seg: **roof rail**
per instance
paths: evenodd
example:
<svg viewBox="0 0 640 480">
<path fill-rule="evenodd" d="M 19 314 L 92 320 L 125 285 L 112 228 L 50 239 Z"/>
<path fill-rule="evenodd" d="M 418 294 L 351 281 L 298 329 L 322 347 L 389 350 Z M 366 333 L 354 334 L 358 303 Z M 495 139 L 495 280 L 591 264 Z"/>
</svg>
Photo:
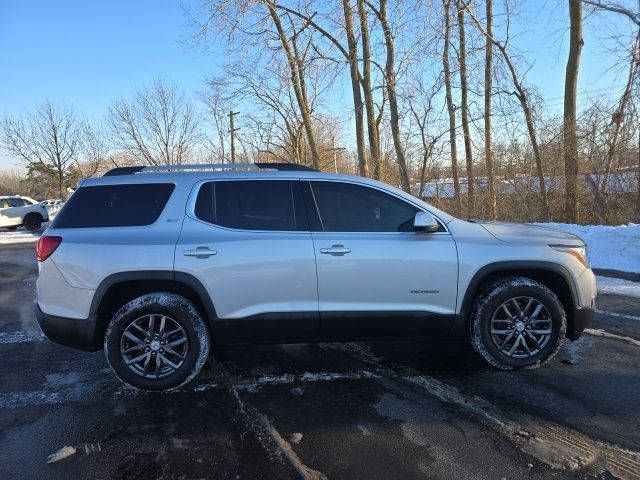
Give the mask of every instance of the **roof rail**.
<svg viewBox="0 0 640 480">
<path fill-rule="evenodd" d="M 261 169 L 272 169 L 280 171 L 313 171 L 317 172 L 320 171 L 314 168 L 299 164 L 291 163 L 287 162 L 271 163 L 260 162 L 254 164 Z"/>
<path fill-rule="evenodd" d="M 290 171 L 318 171 L 318 170 L 302 165 L 291 163 L 254 163 L 228 164 L 206 164 L 184 165 L 135 166 L 131 167 L 120 167 L 109 170 L 102 176 L 113 176 L 130 175 L 142 173 L 164 173 L 193 172 L 246 171 L 267 170 Z"/>
</svg>

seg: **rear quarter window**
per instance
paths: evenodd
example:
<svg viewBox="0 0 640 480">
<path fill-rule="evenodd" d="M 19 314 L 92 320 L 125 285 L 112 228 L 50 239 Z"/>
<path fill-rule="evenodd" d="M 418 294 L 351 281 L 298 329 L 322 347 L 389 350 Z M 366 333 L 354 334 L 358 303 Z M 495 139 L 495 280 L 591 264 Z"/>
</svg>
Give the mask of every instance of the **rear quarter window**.
<svg viewBox="0 0 640 480">
<path fill-rule="evenodd" d="M 52 223 L 52 228 L 82 228 L 144 226 L 152 224 L 158 219 L 175 188 L 175 184 L 163 183 L 154 183 L 150 184 L 132 184 L 89 186 L 79 188 L 70 198 Z"/>
</svg>

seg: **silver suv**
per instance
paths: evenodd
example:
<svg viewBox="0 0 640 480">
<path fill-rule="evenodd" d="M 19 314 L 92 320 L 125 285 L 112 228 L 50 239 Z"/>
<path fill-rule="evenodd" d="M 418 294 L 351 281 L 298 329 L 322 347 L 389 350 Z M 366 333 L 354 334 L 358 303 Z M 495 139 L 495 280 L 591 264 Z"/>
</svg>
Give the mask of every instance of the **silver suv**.
<svg viewBox="0 0 640 480">
<path fill-rule="evenodd" d="M 467 337 L 477 352 L 490 364 L 501 369 L 535 368 L 554 356 L 566 337 L 575 341 L 594 315 L 595 279 L 589 266 L 585 243 L 578 237 L 548 228 L 457 219 L 391 186 L 361 177 L 322 173 L 292 164 L 255 164 L 120 168 L 84 182 L 67 202 L 38 243 L 39 277 L 37 283 L 36 315 L 42 331 L 51 340 L 91 352 L 104 347 L 108 361 L 121 381 L 145 390 L 173 389 L 191 380 L 201 368 L 213 346 L 242 343 L 280 343 L 436 336 Z"/>
</svg>

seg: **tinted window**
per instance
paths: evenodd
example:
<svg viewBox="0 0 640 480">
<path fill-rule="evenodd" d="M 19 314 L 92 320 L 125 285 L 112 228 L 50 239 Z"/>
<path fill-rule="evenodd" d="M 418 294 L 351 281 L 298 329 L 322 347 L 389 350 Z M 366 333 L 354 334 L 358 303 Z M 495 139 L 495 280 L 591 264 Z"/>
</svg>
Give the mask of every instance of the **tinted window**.
<svg viewBox="0 0 640 480">
<path fill-rule="evenodd" d="M 294 192 L 295 182 L 263 180 L 264 181 L 227 181 L 206 183 L 201 188 L 196 201 L 195 214 L 199 219 L 222 226 L 231 228 L 249 230 L 294 231 L 306 229 L 301 213 L 296 211 L 294 196 L 298 195 Z"/>
<path fill-rule="evenodd" d="M 127 185 L 110 185 L 81 187 L 71 196 L 55 219 L 52 226 L 56 228 L 76 228 L 142 226 L 149 225 L 155 222 L 159 217 L 174 189 L 174 184 L 131 184 Z"/>
<path fill-rule="evenodd" d="M 311 182 L 312 188 L 324 231 L 345 232 L 412 232 L 414 217 L 417 210 L 414 206 L 386 193 L 367 187 L 351 184 L 332 182 Z"/>
<path fill-rule="evenodd" d="M 8 201 L 5 199 L 0 199 L 0 208 L 7 208 L 8 206 Z"/>
<path fill-rule="evenodd" d="M 9 198 L 8 200 L 7 198 L 10 207 L 22 207 L 26 205 L 26 204 L 25 200 L 17 198 Z"/>
</svg>

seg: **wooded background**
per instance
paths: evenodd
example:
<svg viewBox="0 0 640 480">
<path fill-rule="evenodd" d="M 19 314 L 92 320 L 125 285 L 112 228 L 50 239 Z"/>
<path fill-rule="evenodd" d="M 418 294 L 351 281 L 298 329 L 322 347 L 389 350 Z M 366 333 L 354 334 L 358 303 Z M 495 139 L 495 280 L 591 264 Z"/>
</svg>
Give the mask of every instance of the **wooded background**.
<svg viewBox="0 0 640 480">
<path fill-rule="evenodd" d="M 565 69 L 563 98 L 544 99 L 526 77 L 532 62 L 513 45 L 513 20 L 526 24 L 515 2 L 486 0 L 292 0 L 205 0 L 198 10 L 186 13 L 191 24 L 190 45 L 206 48 L 213 45 L 225 53 L 222 72 L 208 79 L 200 92 L 188 92 L 160 78 L 139 89 L 130 97 L 115 101 L 104 118 L 89 120 L 72 107 L 49 102 L 19 117 L 5 117 L 2 122 L 2 145 L 26 166 L 26 171 L 0 172 L 0 193 L 64 198 L 66 189 L 84 177 L 97 175 L 115 166 L 239 162 L 295 162 L 323 170 L 357 174 L 388 182 L 460 217 L 524 221 L 555 221 L 602 224 L 640 222 L 640 1 L 567 0 Z M 585 17 L 594 16 L 629 27 L 609 41 L 616 77 L 622 79 L 616 91 L 578 91 Z M 547 3 L 539 15 L 556 14 Z"/>
</svg>

